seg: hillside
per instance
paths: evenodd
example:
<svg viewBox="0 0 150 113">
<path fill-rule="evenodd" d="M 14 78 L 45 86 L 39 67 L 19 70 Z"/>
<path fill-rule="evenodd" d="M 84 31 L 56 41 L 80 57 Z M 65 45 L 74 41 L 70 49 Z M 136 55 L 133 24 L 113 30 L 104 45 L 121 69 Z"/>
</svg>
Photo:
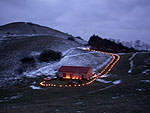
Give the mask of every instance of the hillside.
<svg viewBox="0 0 150 113">
<path fill-rule="evenodd" d="M 54 36 L 54 34 L 45 34 L 39 35 L 37 32 L 37 35 L 28 32 L 28 34 L 19 33 L 15 36 L 2 36 L 3 40 L 0 46 L 0 112 L 5 113 L 31 113 L 36 112 L 47 113 L 51 112 L 53 113 L 57 112 L 64 113 L 94 113 L 103 112 L 114 113 L 121 112 L 125 113 L 130 112 L 136 113 L 137 112 L 149 113 L 150 107 L 149 101 L 150 95 L 149 90 L 150 78 L 149 80 L 150 70 L 149 66 L 150 64 L 150 53 L 143 52 L 131 53 L 118 53 L 121 57 L 118 63 L 117 63 L 117 59 L 107 54 L 103 54 L 95 51 L 87 51 L 84 44 L 81 42 L 85 42 L 79 37 L 70 36 L 66 38 L 59 36 Z M 80 80 L 73 80 L 79 83 L 78 86 L 73 86 L 61 87 L 59 84 L 59 87 L 54 87 L 55 82 L 58 83 L 64 83 L 64 86 L 68 84 L 70 80 L 61 80 L 57 78 L 58 74 L 58 70 L 61 65 L 74 66 L 88 66 L 92 67 L 94 73 L 101 72 L 110 71 L 109 73 L 105 73 L 93 82 L 94 83 L 83 85 L 79 84 Z M 128 50 L 123 45 L 117 44 L 108 40 L 102 39 L 98 37 L 93 37 L 97 40 L 90 40 L 89 43 L 93 48 L 105 51 L 116 52 L 125 52 L 122 50 Z M 41 86 L 40 83 L 44 80 L 49 79 L 54 84 L 50 86 L 46 87 Z M 56 56 L 56 53 L 60 55 L 57 59 L 51 59 Z M 18 26 L 14 27 L 10 29 L 13 31 L 13 29 L 17 29 Z M 112 61 L 111 59 L 116 59 L 116 61 Z M 44 60 L 40 59 L 41 55 Z M 30 28 L 26 30 L 32 31 Z M 42 55 L 46 52 L 46 56 Z M 12 35 L 11 33 L 6 35 Z M 111 64 L 113 65 L 108 65 L 106 64 Z M 118 64 L 114 65 L 116 63 Z"/>
<path fill-rule="evenodd" d="M 66 33 L 64 33 L 60 31 L 44 26 L 43 26 L 29 22 L 14 22 L 16 23 L 11 23 L 4 25 L 0 26 L 0 44 L 8 40 L 18 39 L 30 37 L 35 36 L 51 36 L 67 39 L 78 42 L 79 43 L 83 44 L 87 44 L 86 40 L 85 42 L 81 37 L 75 37 Z"/>
<path fill-rule="evenodd" d="M 11 23 L 1 26 L 0 27 L 0 36 L 25 36 L 30 35 L 28 36 L 35 35 L 50 35 L 55 36 L 62 37 L 66 38 L 70 36 L 70 35 L 67 34 L 54 29 L 43 26 L 29 22 L 14 22 L 16 23 Z"/>
<path fill-rule="evenodd" d="M 65 88 L 49 87 L 32 87 L 34 86 L 38 86 L 38 83 L 33 82 L 31 88 L 30 84 L 20 85 L 16 85 L 12 86 L 8 89 L 2 89 L 0 95 L 1 98 L 0 103 L 0 111 L 3 113 L 16 113 L 21 111 L 23 113 L 43 112 L 46 113 L 52 112 L 53 113 L 57 112 L 64 113 L 72 113 L 70 112 L 77 113 L 102 113 L 106 112 L 111 113 L 138 113 L 136 112 L 143 113 L 149 113 L 150 107 L 149 101 L 150 95 L 149 91 L 150 79 L 149 80 L 150 70 L 149 66 L 150 62 L 149 53 L 139 53 L 135 56 L 131 54 L 127 54 L 121 55 L 121 59 L 113 69 L 108 75 L 104 75 L 101 79 L 99 79 L 90 85 L 79 87 L 69 87 Z M 134 65 L 132 73 L 129 74 L 128 71 L 130 68 L 130 63 L 129 59 L 133 58 L 133 65 Z"/>
<path fill-rule="evenodd" d="M 6 86 L 13 84 L 17 83 L 16 82 L 24 77 L 28 77 L 35 76 L 33 77 L 42 76 L 55 76 L 57 73 L 58 68 L 62 65 L 67 65 L 86 66 L 90 66 L 96 71 L 102 67 L 101 65 L 110 57 L 107 55 L 100 54 L 94 53 L 86 53 L 83 51 L 76 49 L 78 47 L 83 47 L 86 42 L 82 39 L 79 37 L 74 37 L 70 35 L 68 35 L 59 31 L 33 24 L 29 23 L 24 23 L 21 22 L 17 23 L 13 23 L 5 25 L 0 27 L 1 34 L 7 31 L 13 33 L 13 36 L 5 36 L 9 34 L 5 34 L 2 38 L 5 39 L 0 45 L 0 85 L 1 87 Z M 60 52 L 62 54 L 62 58 L 56 61 L 52 61 L 50 60 L 46 62 L 40 61 L 39 58 L 40 54 L 46 50 L 51 50 Z M 24 58 L 30 58 L 30 57 L 34 59 L 32 63 L 23 63 L 22 60 Z M 64 36 L 68 36 L 65 39 Z M 49 33 L 48 35 L 44 33 Z M 39 33 L 43 33 L 42 35 Z"/>
</svg>

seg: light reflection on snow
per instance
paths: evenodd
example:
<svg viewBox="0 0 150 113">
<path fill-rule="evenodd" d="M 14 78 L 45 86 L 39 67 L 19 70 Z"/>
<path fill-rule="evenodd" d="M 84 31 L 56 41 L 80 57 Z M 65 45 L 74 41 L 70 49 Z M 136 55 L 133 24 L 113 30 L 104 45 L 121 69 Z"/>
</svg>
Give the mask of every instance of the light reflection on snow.
<svg viewBox="0 0 150 113">
<path fill-rule="evenodd" d="M 38 86 L 31 85 L 30 87 L 33 89 L 38 90 L 39 89 L 43 89 L 40 87 L 36 87 Z"/>
<path fill-rule="evenodd" d="M 121 80 L 117 80 L 112 83 L 115 85 L 122 83 L 121 82 Z"/>
<path fill-rule="evenodd" d="M 108 81 L 101 79 L 96 79 L 96 81 L 104 83 L 111 83 L 113 81 Z"/>
</svg>

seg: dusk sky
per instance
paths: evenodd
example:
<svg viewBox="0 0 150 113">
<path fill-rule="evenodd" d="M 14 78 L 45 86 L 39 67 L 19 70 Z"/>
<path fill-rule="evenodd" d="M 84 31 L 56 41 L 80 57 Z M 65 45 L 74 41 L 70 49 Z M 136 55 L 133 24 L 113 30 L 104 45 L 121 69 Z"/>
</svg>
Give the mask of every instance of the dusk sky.
<svg viewBox="0 0 150 113">
<path fill-rule="evenodd" d="M 80 36 L 86 40 L 88 40 L 91 35 L 96 34 L 102 37 L 106 38 L 110 38 L 119 39 L 122 41 L 129 41 L 138 39 L 150 44 L 150 0 L 0 0 L 0 25 L 2 25 L 13 22 L 18 22 L 22 21 L 27 22 L 31 22 L 42 25 L 50 27 L 73 35 L 74 36 Z"/>
</svg>

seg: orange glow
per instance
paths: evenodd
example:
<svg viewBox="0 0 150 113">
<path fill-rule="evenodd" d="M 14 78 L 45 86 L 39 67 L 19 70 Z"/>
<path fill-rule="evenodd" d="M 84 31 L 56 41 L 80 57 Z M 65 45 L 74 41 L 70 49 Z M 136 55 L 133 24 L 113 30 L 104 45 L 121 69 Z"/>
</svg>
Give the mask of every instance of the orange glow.
<svg viewBox="0 0 150 113">
<path fill-rule="evenodd" d="M 80 79 L 77 77 L 72 77 L 72 79 Z"/>
<path fill-rule="evenodd" d="M 62 77 L 65 79 L 71 79 L 71 78 L 68 74 L 66 77 Z"/>
<path fill-rule="evenodd" d="M 77 75 L 71 78 L 68 74 L 65 78 L 64 76 L 63 79 L 81 79 L 79 80 L 83 79 L 77 76 Z"/>
</svg>

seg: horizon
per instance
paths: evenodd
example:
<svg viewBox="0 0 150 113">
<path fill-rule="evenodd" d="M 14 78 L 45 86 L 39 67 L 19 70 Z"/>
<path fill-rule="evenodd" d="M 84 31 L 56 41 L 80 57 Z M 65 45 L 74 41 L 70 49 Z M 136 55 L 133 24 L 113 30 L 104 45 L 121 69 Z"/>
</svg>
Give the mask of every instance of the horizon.
<svg viewBox="0 0 150 113">
<path fill-rule="evenodd" d="M 29 0 L 21 1 L 13 0 L 11 1 L 5 0 L 0 1 L 1 11 L 1 16 L 0 25 L 3 25 L 14 22 L 30 22 L 44 26 L 45 26 L 70 34 L 74 36 L 79 36 L 85 40 L 88 41 L 91 35 L 95 34 L 103 38 L 111 38 L 116 40 L 119 39 L 127 42 L 131 41 L 140 40 L 145 43 L 150 44 L 150 31 L 149 33 L 150 27 L 149 13 L 150 5 L 150 1 L 148 0 L 141 1 L 139 0 L 130 1 L 128 0 L 124 1 L 120 0 L 116 0 L 115 2 L 108 0 L 107 1 L 103 0 L 99 1 L 99 0 L 90 1 L 80 0 L 75 1 L 71 0 L 66 2 L 62 1 L 54 0 L 49 1 L 47 0 L 43 1 L 39 0 Z"/>
</svg>

